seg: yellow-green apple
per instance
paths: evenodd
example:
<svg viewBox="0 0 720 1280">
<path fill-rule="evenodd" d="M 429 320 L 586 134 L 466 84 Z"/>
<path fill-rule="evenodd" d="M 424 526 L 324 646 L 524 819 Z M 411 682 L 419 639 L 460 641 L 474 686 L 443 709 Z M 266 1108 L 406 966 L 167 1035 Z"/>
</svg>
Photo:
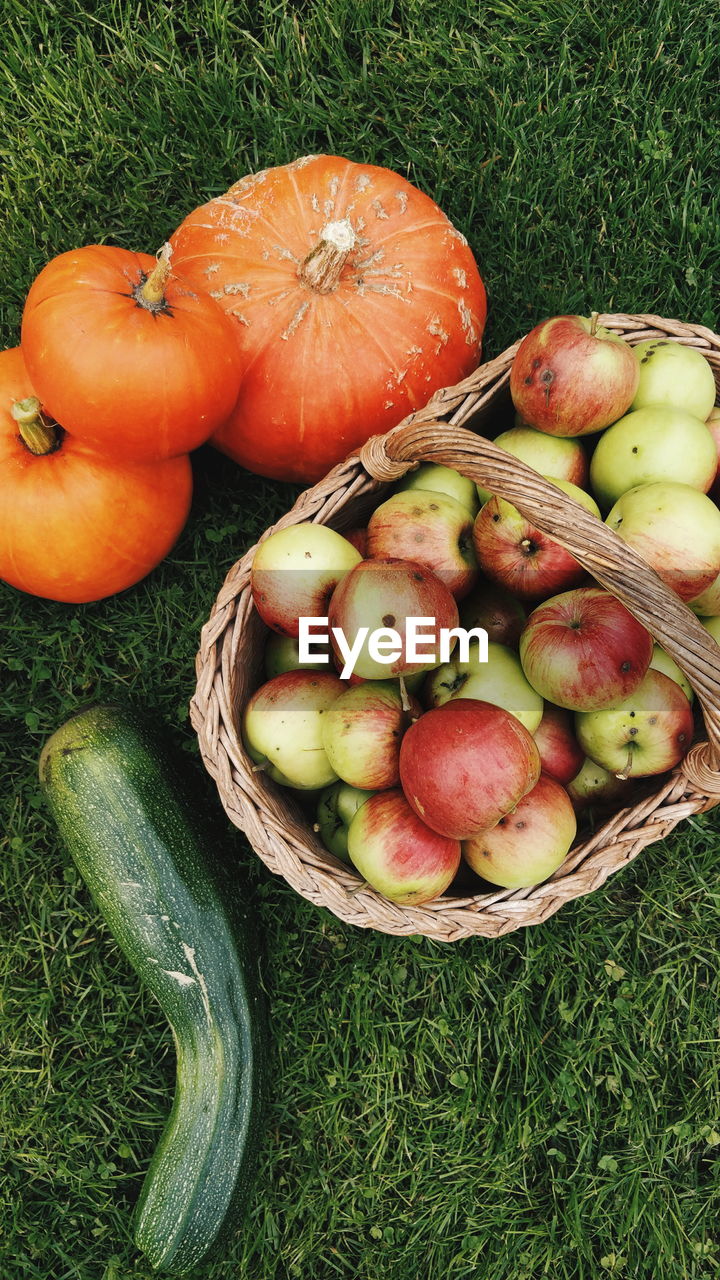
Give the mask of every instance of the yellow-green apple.
<svg viewBox="0 0 720 1280">
<path fill-rule="evenodd" d="M 694 698 L 694 694 L 691 684 L 679 666 L 659 644 L 655 643 L 653 647 L 653 654 L 650 665 L 651 668 L 662 672 L 677 682 L 691 703 Z"/>
<path fill-rule="evenodd" d="M 494 443 L 533 468 L 544 476 L 565 480 L 581 488 L 585 488 L 588 478 L 588 459 L 581 439 L 553 436 L 525 425 L 517 425 L 496 436 Z M 477 493 L 481 504 L 487 501 L 492 494 L 478 484 Z"/>
<path fill-rule="evenodd" d="M 705 422 L 681 409 L 664 406 L 649 405 L 632 411 L 608 428 L 599 438 L 590 465 L 590 480 L 593 493 L 606 511 L 628 490 L 643 484 L 667 480 L 686 484 L 705 493 L 711 488 L 717 469 L 717 451 L 713 437 Z"/>
<path fill-rule="evenodd" d="M 532 736 L 514 715 L 489 703 L 472 699 L 453 699 L 441 706 L 428 711 L 410 726 L 402 741 L 400 755 L 400 775 L 402 787 L 408 802 L 422 820 L 438 833 L 456 839 L 464 839 L 492 826 L 534 786 L 540 774 L 539 752 Z"/>
<path fill-rule="evenodd" d="M 368 523 L 367 553 L 370 558 L 392 557 L 412 560 L 429 568 L 442 580 L 457 600 L 466 595 L 477 579 L 478 573 L 472 535 L 473 521 L 466 507 L 446 494 L 417 489 L 397 492 L 375 509 Z"/>
<path fill-rule="evenodd" d="M 264 661 L 265 673 L 268 679 L 292 670 L 300 669 L 329 671 L 333 673 L 332 658 L 329 643 L 317 647 L 323 651 L 321 655 L 307 662 L 301 661 L 298 641 L 296 637 L 282 635 L 276 632 L 271 632 L 267 639 L 264 652 Z"/>
<path fill-rule="evenodd" d="M 703 626 L 713 638 L 719 646 L 720 644 L 720 617 L 714 616 L 709 617 L 701 617 L 699 620 Z"/>
<path fill-rule="evenodd" d="M 584 755 L 575 737 L 572 716 L 568 710 L 546 701 L 540 723 L 533 735 L 539 751 L 542 770 L 565 787 L 576 775 L 582 766 Z"/>
<path fill-rule="evenodd" d="M 700 351 L 673 340 L 660 338 L 644 340 L 633 348 L 639 371 L 639 379 L 632 406 L 638 408 L 653 405 L 667 405 L 682 409 L 705 421 L 715 402 L 716 390 L 712 369 Z"/>
<path fill-rule="evenodd" d="M 574 808 L 577 813 L 594 808 L 603 809 L 630 804 L 636 784 L 627 778 L 621 778 L 607 770 L 586 756 L 575 777 L 567 785 L 567 790 Z"/>
<path fill-rule="evenodd" d="M 336 675 L 304 670 L 296 670 L 279 675 L 262 685 L 248 701 L 242 719 L 242 737 L 249 755 L 276 783 L 303 790 L 319 789 L 338 779 L 321 743 L 324 718 L 335 700 L 348 687 Z"/>
<path fill-rule="evenodd" d="M 501 818 L 495 826 L 478 834 L 462 843 L 462 854 L 474 871 L 492 884 L 511 889 L 523 888 L 541 883 L 554 873 L 564 861 L 576 835 L 577 823 L 574 809 L 567 791 L 558 781 L 542 773 L 537 783 L 519 802 L 514 810 Z"/>
<path fill-rule="evenodd" d="M 478 582 L 471 592 L 461 603 L 459 611 L 460 625 L 467 630 L 478 628 L 485 630 L 489 641 L 499 643 L 517 649 L 520 635 L 526 620 L 526 612 L 519 600 L 497 584 L 485 580 Z"/>
<path fill-rule="evenodd" d="M 452 699 L 465 698 L 482 700 L 503 708 L 515 716 L 534 735 L 543 716 L 543 699 L 530 685 L 524 674 L 517 654 L 510 648 L 490 641 L 487 646 L 487 661 L 481 663 L 476 654 L 466 661 L 453 654 L 448 664 L 442 664 L 428 674 L 423 691 L 423 700 L 427 707 L 441 706 Z"/>
<path fill-rule="evenodd" d="M 349 861 L 347 833 L 349 824 L 357 810 L 375 792 L 355 788 L 339 780 L 321 791 L 317 804 L 315 828 L 326 848 L 343 861 Z"/>
<path fill-rule="evenodd" d="M 421 714 L 422 708 L 415 699 L 406 699 L 410 709 L 405 710 L 398 683 L 391 681 L 366 681 L 347 690 L 336 699 L 325 716 L 323 728 L 323 745 L 331 765 L 338 777 L 353 787 L 368 790 L 387 789 L 399 785 L 399 755 L 402 736 L 413 720 Z"/>
<path fill-rule="evenodd" d="M 639 366 L 630 347 L 621 336 L 597 324 L 597 316 L 562 315 L 540 322 L 522 341 L 512 364 L 510 374 L 510 389 L 513 402 L 525 423 L 548 434 L 565 437 L 589 434 L 603 429 L 627 412 L 633 400 L 639 380 Z"/>
<path fill-rule="evenodd" d="M 350 822 L 348 830 L 348 851 L 350 859 L 367 883 L 390 900 L 407 905 L 418 905 L 431 900 L 443 893 L 453 880 L 460 863 L 460 845 L 458 840 L 447 838 L 432 830 L 420 820 L 407 802 L 401 789 L 379 792 L 363 803 Z"/>
<path fill-rule="evenodd" d="M 337 659 L 343 658 L 342 671 L 349 675 L 348 666 L 362 679 L 382 679 L 430 669 L 440 661 L 441 631 L 456 629 L 458 624 L 457 603 L 446 585 L 426 566 L 401 558 L 364 559 L 344 577 L 333 594 L 328 609 L 332 645 Z M 417 641 L 414 658 L 411 640 L 416 619 L 429 620 L 421 631 L 416 628 Z"/>
<path fill-rule="evenodd" d="M 510 503 L 494 495 L 481 509 L 476 518 L 473 529 L 473 539 L 479 564 L 484 574 L 493 581 L 524 601 L 536 601 L 578 585 L 586 576 L 585 571 L 575 558 L 556 541 L 538 529 Z M 599 519 L 600 511 L 592 496 L 566 480 L 552 479 L 555 485 Z"/>
<path fill-rule="evenodd" d="M 304 522 L 274 531 L 258 546 L 253 559 L 251 573 L 251 589 L 254 603 L 260 615 L 269 627 L 282 634 L 297 637 L 299 633 L 299 618 L 326 616 L 328 602 L 335 588 L 344 575 L 362 559 L 357 549 L 344 537 L 325 525 Z"/>
<path fill-rule="evenodd" d="M 452 498 L 465 507 L 473 519 L 478 509 L 479 503 L 475 483 L 454 469 L 439 464 L 425 463 L 405 475 L 397 487 L 397 491 L 415 490 L 430 491 L 443 494 Z"/>
<path fill-rule="evenodd" d="M 641 485 L 629 490 L 620 497 L 609 512 L 606 523 L 653 568 L 684 602 L 690 602 L 712 584 L 720 572 L 720 510 L 708 496 L 685 484 L 663 481 Z"/>
<path fill-rule="evenodd" d="M 713 500 L 717 503 L 720 499 L 720 406 L 714 406 L 706 420 L 706 425 L 712 436 L 716 447 L 717 460 L 717 464 L 715 477 L 709 493 Z"/>
<path fill-rule="evenodd" d="M 621 702 L 604 710 L 580 713 L 576 717 L 576 733 L 581 746 L 587 755 L 607 770 L 625 778 L 650 776 L 672 769 L 683 757 L 691 745 L 693 733 L 693 713 L 688 699 L 678 684 L 659 670 L 650 669 L 637 689 Z"/>
<path fill-rule="evenodd" d="M 649 667 L 653 646 L 652 637 L 619 600 L 603 588 L 590 586 L 563 593 L 542 603 L 530 615 L 520 639 L 520 656 L 524 672 L 533 687 L 548 701 L 574 711 L 597 710 L 619 703 L 638 687 Z"/>
</svg>

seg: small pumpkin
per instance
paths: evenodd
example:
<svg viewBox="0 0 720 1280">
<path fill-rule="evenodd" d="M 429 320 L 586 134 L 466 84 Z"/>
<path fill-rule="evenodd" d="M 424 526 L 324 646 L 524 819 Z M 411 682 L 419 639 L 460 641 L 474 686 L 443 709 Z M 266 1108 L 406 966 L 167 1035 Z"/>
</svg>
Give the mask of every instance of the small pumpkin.
<svg viewBox="0 0 720 1280">
<path fill-rule="evenodd" d="M 19 347 L 0 352 L 0 579 L 35 596 L 71 603 L 84 603 L 110 596 L 139 581 L 167 555 L 182 530 L 190 508 L 193 472 L 187 455 L 147 465 L 121 463 L 101 454 L 57 425 L 42 410 Z"/>
<path fill-rule="evenodd" d="M 198 289 L 205 288 L 235 320 L 241 335 L 243 379 L 237 406 L 211 442 L 251 471 L 282 480 L 314 482 L 370 436 L 388 430 L 440 387 L 457 383 L 478 365 L 486 313 L 486 291 L 467 242 L 430 198 L 393 171 L 332 156 L 311 156 L 241 179 L 227 193 L 192 211 L 171 238 L 176 268 Z"/>
<path fill-rule="evenodd" d="M 90 245 L 58 255 L 42 269 L 29 290 L 22 317 L 21 343 L 29 374 L 47 411 L 77 438 L 119 459 L 146 462 L 189 452 L 204 442 L 228 416 L 237 398 L 240 375 L 235 327 L 205 291 L 197 291 L 171 269 L 169 246 L 157 258 L 110 245 Z"/>
</svg>

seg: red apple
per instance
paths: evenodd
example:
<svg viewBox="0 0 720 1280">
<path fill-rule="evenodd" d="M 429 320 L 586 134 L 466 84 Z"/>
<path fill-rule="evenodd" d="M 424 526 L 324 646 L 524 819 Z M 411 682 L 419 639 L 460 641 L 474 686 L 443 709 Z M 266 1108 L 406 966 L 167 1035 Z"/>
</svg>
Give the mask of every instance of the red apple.
<svg viewBox="0 0 720 1280">
<path fill-rule="evenodd" d="M 636 690 L 621 702 L 603 710 L 579 714 L 576 718 L 576 730 L 579 742 L 586 754 L 604 768 L 623 778 L 651 776 L 672 769 L 683 757 L 691 745 L 694 727 L 692 710 L 689 701 L 678 684 L 662 672 L 651 668 Z"/>
<path fill-rule="evenodd" d="M 521 342 L 510 371 L 510 388 L 513 402 L 525 423 L 549 434 L 563 437 L 584 435 L 604 429 L 628 411 L 637 388 L 640 371 L 632 349 L 621 336 L 597 325 L 597 317 L 565 316 L 552 317 L 537 325 Z"/>
<path fill-rule="evenodd" d="M 640 485 L 623 494 L 614 505 L 605 522 L 652 567 L 671 589 L 685 602 L 691 602 L 711 585 L 720 573 L 720 511 L 708 496 L 685 484 L 666 481 Z"/>
<path fill-rule="evenodd" d="M 538 600 L 578 585 L 587 575 L 575 558 L 557 542 L 535 527 L 513 505 L 494 495 L 481 509 L 474 522 L 473 539 L 479 564 L 486 576 L 524 601 Z M 600 511 L 590 495 L 566 481 L 554 480 L 555 485 L 600 519 Z"/>
<path fill-rule="evenodd" d="M 361 555 L 348 540 L 325 525 L 304 522 L 277 530 L 259 544 L 252 563 L 251 588 L 254 604 L 266 624 L 274 630 L 288 636 L 298 637 L 300 617 L 326 616 L 329 598 L 344 574 L 361 560 Z"/>
<path fill-rule="evenodd" d="M 539 753 L 533 738 L 516 717 L 505 710 L 483 701 L 459 698 L 427 712 L 406 731 L 400 750 L 400 778 L 408 802 L 422 820 L 440 834 L 457 839 L 465 839 L 493 825 L 516 805 L 537 781 L 540 771 Z"/>
<path fill-rule="evenodd" d="M 465 596 L 477 580 L 478 574 L 472 535 L 473 521 L 467 508 L 447 494 L 415 489 L 396 493 L 375 509 L 368 523 L 367 553 L 370 558 L 396 557 L 423 564 L 440 577 L 457 600 Z"/>
<path fill-rule="evenodd" d="M 513 427 L 503 432 L 495 438 L 495 444 L 532 467 L 544 476 L 565 480 L 581 488 L 585 488 L 588 477 L 588 459 L 581 440 L 575 438 L 551 436 L 519 422 Z M 481 504 L 490 499 L 491 493 L 478 484 L 477 491 Z"/>
<path fill-rule="evenodd" d="M 355 527 L 346 531 L 343 536 L 356 548 L 362 558 L 366 558 L 368 554 L 367 547 L 367 526 L 363 527 Z"/>
<path fill-rule="evenodd" d="M 460 865 L 460 844 L 429 829 L 414 813 L 400 790 L 391 790 L 376 794 L 362 804 L 351 821 L 348 830 L 348 851 L 350 859 L 367 883 L 393 901 L 407 905 L 418 905 L 431 900 L 444 892 L 452 881 Z"/>
<path fill-rule="evenodd" d="M 584 754 L 575 737 L 571 713 L 566 709 L 546 701 L 540 724 L 533 735 L 539 751 L 542 771 L 565 786 L 578 774 L 584 759 Z"/>
<path fill-rule="evenodd" d="M 445 584 L 426 566 L 396 558 L 363 560 L 345 576 L 333 594 L 328 610 L 333 649 L 338 659 L 346 657 L 336 631 L 341 633 L 347 650 L 355 648 L 356 654 L 354 673 L 364 679 L 382 679 L 429 669 L 439 661 L 440 634 L 442 630 L 456 628 L 458 624 L 457 603 Z M 409 656 L 408 635 L 413 617 L 434 620 L 424 628 L 425 637 L 418 646 L 418 653 L 430 655 L 416 660 Z M 375 633 L 388 632 L 384 656 L 390 660 L 382 662 L 379 648 L 382 638 Z"/>
<path fill-rule="evenodd" d="M 335 701 L 325 716 L 323 730 L 323 745 L 331 765 L 338 777 L 353 787 L 368 790 L 379 790 L 399 786 L 399 755 L 402 736 L 413 720 L 421 714 L 420 704 L 410 698 L 410 709 L 405 711 L 399 685 L 391 681 L 367 681 L 342 693 Z"/>
<path fill-rule="evenodd" d="M 630 803 L 636 784 L 626 778 L 619 778 L 586 756 L 576 776 L 567 784 L 567 790 L 574 808 L 577 813 L 596 808 L 622 807 Z"/>
<path fill-rule="evenodd" d="M 336 780 L 337 776 L 328 759 L 322 743 L 323 718 L 336 698 L 348 687 L 335 675 L 305 670 L 295 670 L 279 675 L 262 685 L 248 701 L 242 719 L 242 736 L 248 753 L 255 762 L 263 765 L 269 777 L 283 785 L 304 790 L 320 789 Z"/>
<path fill-rule="evenodd" d="M 652 657 L 653 641 L 649 633 L 611 593 L 599 587 L 583 587 L 554 597 L 538 606 L 530 615 L 520 639 L 520 656 L 525 674 L 533 687 L 546 699 L 562 707 L 577 711 L 599 710 L 619 702 L 637 688 L 648 669 Z"/>
<path fill-rule="evenodd" d="M 541 883 L 554 873 L 565 859 L 577 833 L 577 822 L 573 806 L 566 790 L 559 782 L 542 773 L 534 788 L 521 799 L 514 810 L 501 818 L 493 828 L 479 833 L 461 844 L 463 856 L 475 872 L 490 883 L 512 889 L 527 887 Z"/>
<path fill-rule="evenodd" d="M 526 620 L 526 613 L 522 604 L 505 589 L 487 581 L 480 581 L 462 602 L 459 612 L 460 625 L 467 630 L 482 628 L 487 632 L 488 641 L 498 643 L 517 649 L 519 638 Z"/>
</svg>

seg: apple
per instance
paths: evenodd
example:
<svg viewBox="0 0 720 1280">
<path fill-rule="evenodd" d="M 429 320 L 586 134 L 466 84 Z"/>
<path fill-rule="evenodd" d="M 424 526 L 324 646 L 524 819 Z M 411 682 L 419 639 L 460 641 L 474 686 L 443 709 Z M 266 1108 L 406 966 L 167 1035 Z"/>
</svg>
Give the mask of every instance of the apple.
<svg viewBox="0 0 720 1280">
<path fill-rule="evenodd" d="M 565 786 L 576 776 L 582 766 L 584 755 L 575 737 L 572 716 L 568 710 L 546 701 L 540 723 L 533 735 L 540 754 L 542 771 Z"/>
<path fill-rule="evenodd" d="M 655 775 L 673 768 L 689 750 L 693 735 L 693 714 L 687 697 L 676 682 L 658 670 L 650 669 L 637 689 L 622 701 L 603 710 L 580 713 L 576 718 L 576 731 L 579 743 L 588 756 L 609 771 L 623 778 Z"/>
<path fill-rule="evenodd" d="M 597 316 L 562 315 L 538 323 L 521 342 L 510 369 L 510 388 L 513 404 L 526 424 L 552 435 L 565 437 L 580 436 L 601 430 L 622 416 L 630 407 L 638 385 L 640 370 L 632 349 L 621 336 L 597 324 Z"/>
<path fill-rule="evenodd" d="M 585 487 L 588 477 L 588 460 L 581 440 L 575 438 L 552 436 L 525 425 L 516 425 L 497 436 L 494 443 L 533 468 L 544 476 L 565 480 L 581 488 Z M 477 492 L 481 505 L 493 495 L 488 491 L 477 485 Z"/>
<path fill-rule="evenodd" d="M 441 706 L 452 699 L 465 698 L 482 700 L 509 711 L 533 734 L 538 727 L 543 716 L 543 699 L 527 681 L 516 653 L 508 647 L 492 642 L 487 642 L 487 662 L 480 662 L 476 656 L 465 662 L 453 655 L 449 663 L 438 666 L 427 676 L 422 699 L 430 707 Z"/>
<path fill-rule="evenodd" d="M 402 736 L 412 721 L 421 714 L 421 706 L 413 699 L 409 710 L 403 709 L 403 701 L 398 684 L 391 681 L 367 681 L 345 691 L 334 702 L 324 718 L 322 739 L 324 748 L 331 765 L 338 777 L 353 787 L 368 790 L 387 789 L 399 785 L 399 753 Z"/>
<path fill-rule="evenodd" d="M 720 573 L 707 588 L 689 602 L 689 607 L 697 614 L 703 617 L 720 615 Z"/>
<path fill-rule="evenodd" d="M 631 408 L 637 409 L 652 405 L 664 405 L 682 409 L 704 421 L 710 413 L 715 403 L 716 389 L 711 367 L 701 352 L 671 339 L 646 339 L 634 346 L 634 354 L 639 370 L 639 380 Z"/>
<path fill-rule="evenodd" d="M 475 483 L 454 469 L 439 464 L 423 463 L 414 470 L 407 473 L 397 486 L 397 491 L 419 490 L 439 493 L 452 498 L 468 510 L 472 519 L 477 512 L 479 504 Z"/>
<path fill-rule="evenodd" d="M 538 529 L 510 503 L 494 495 L 481 509 L 476 518 L 473 529 L 473 539 L 479 564 L 486 576 L 524 601 L 535 601 L 579 585 L 586 577 L 585 571 L 575 558 L 556 541 Z M 600 513 L 598 506 L 590 495 L 567 481 L 553 479 L 555 485 L 599 519 Z"/>
<path fill-rule="evenodd" d="M 713 616 L 711 617 L 702 617 L 698 619 L 719 646 L 720 644 L 720 617 Z"/>
<path fill-rule="evenodd" d="M 418 905 L 431 900 L 443 893 L 453 880 L 460 863 L 460 845 L 458 840 L 445 837 L 429 829 L 413 811 L 400 790 L 390 790 L 373 795 L 359 807 L 348 827 L 348 850 L 350 859 L 367 883 L 392 901 L 408 905 Z"/>
<path fill-rule="evenodd" d="M 533 687 L 548 701 L 574 711 L 598 710 L 619 702 L 633 692 L 645 676 L 652 656 L 653 640 L 649 633 L 616 597 L 602 588 L 590 586 L 563 593 L 542 603 L 530 615 L 520 639 L 520 657 L 525 674 Z"/>
<path fill-rule="evenodd" d="M 367 526 L 355 527 L 346 531 L 343 536 L 356 548 L 362 558 L 366 558 L 368 553 L 367 550 Z"/>
<path fill-rule="evenodd" d="M 444 583 L 426 566 L 396 558 L 371 559 L 357 564 L 341 581 L 332 596 L 328 610 L 329 626 L 341 630 L 348 645 L 357 645 L 361 627 L 371 632 L 358 647 L 354 673 L 364 679 L 383 679 L 429 669 L 439 662 L 438 649 L 441 629 L 457 628 L 458 612 L 456 601 Z M 384 629 L 397 632 L 401 641 L 401 650 L 389 663 L 382 662 L 373 654 L 370 643 L 371 634 Z M 417 661 L 410 658 L 407 651 L 407 631 L 409 618 L 429 618 L 435 621 L 427 627 L 427 639 L 422 642 L 421 652 L 434 655 Z M 337 639 L 333 635 L 332 644 L 337 659 L 343 657 Z M 395 652 L 389 643 L 387 657 Z"/>
<path fill-rule="evenodd" d="M 467 508 L 448 495 L 418 489 L 396 493 L 375 509 L 368 523 L 367 551 L 370 558 L 392 557 L 411 560 L 429 568 L 442 580 L 457 599 L 467 594 L 477 579 L 478 573 L 472 535 L 473 523 Z"/>
<path fill-rule="evenodd" d="M 482 579 L 460 605 L 459 616 L 460 625 L 467 630 L 481 628 L 486 631 L 490 642 L 496 642 L 517 649 L 520 635 L 526 620 L 526 611 L 518 599 L 496 584 Z"/>
<path fill-rule="evenodd" d="M 646 483 L 668 480 L 686 484 L 705 493 L 711 488 L 717 469 L 717 451 L 713 437 L 705 422 L 678 408 L 652 405 L 630 412 L 607 429 L 599 438 L 590 465 L 591 489 L 606 511 L 628 490 Z"/>
<path fill-rule="evenodd" d="M 706 420 L 706 425 L 712 436 L 716 447 L 717 463 L 716 474 L 713 483 L 709 492 L 715 502 L 720 501 L 720 407 L 714 406 Z"/>
<path fill-rule="evenodd" d="M 300 617 L 325 616 L 330 596 L 343 576 L 362 559 L 357 549 L 345 538 L 326 525 L 303 522 L 274 531 L 260 543 L 253 559 L 251 573 L 251 592 L 256 609 L 267 625 L 281 634 L 298 637 Z"/>
<path fill-rule="evenodd" d="M 691 684 L 678 665 L 659 644 L 655 643 L 653 647 L 653 654 L 649 668 L 661 671 L 675 681 L 683 691 L 690 702 L 694 700 L 694 693 Z"/>
<path fill-rule="evenodd" d="M 329 644 L 325 647 L 324 656 L 305 663 L 300 661 L 298 641 L 296 637 L 282 635 L 276 632 L 271 632 L 266 642 L 264 654 L 264 664 L 266 676 L 270 679 L 285 672 L 298 669 L 332 671 L 332 657 Z"/>
<path fill-rule="evenodd" d="M 374 792 L 355 788 L 339 780 L 321 791 L 317 804 L 315 828 L 326 848 L 342 861 L 349 862 L 347 833 L 349 824 L 357 810 Z"/>
<path fill-rule="evenodd" d="M 564 861 L 577 833 L 577 822 L 574 809 L 567 791 L 558 781 L 542 773 L 534 788 L 523 797 L 512 812 L 501 818 L 495 826 L 462 843 L 462 854 L 473 870 L 484 879 L 495 885 L 511 889 L 527 887 L 541 883 L 554 873 Z"/>
<path fill-rule="evenodd" d="M 619 777 L 605 769 L 590 758 L 585 757 L 582 765 L 575 777 L 567 784 L 567 790 L 575 811 L 580 812 L 590 808 L 603 809 L 629 803 L 635 786 L 629 779 Z"/>
<path fill-rule="evenodd" d="M 540 761 L 537 747 L 531 735 L 514 715 L 487 702 L 470 699 L 452 699 L 443 705 L 426 712 L 405 732 L 400 751 L 400 775 L 402 787 L 409 804 L 425 823 L 440 834 L 456 839 L 465 839 L 492 826 L 534 786 L 540 774 Z"/>
<path fill-rule="evenodd" d="M 248 753 L 255 762 L 262 765 L 267 775 L 279 784 L 303 790 L 319 789 L 336 780 L 337 776 L 326 755 L 322 740 L 323 718 L 335 700 L 348 687 L 336 675 L 304 670 L 296 670 L 279 675 L 262 685 L 248 701 L 242 718 L 241 733 Z"/>
<path fill-rule="evenodd" d="M 629 490 L 618 499 L 607 516 L 606 523 L 652 567 L 665 582 L 685 602 L 692 601 L 712 584 L 720 572 L 720 511 L 708 496 L 685 484 L 665 481 L 646 484 Z"/>
</svg>

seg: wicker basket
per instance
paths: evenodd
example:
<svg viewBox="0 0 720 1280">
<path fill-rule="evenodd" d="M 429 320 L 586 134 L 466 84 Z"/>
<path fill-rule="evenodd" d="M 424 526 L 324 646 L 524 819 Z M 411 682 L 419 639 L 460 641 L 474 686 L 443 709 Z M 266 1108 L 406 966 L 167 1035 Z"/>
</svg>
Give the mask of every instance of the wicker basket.
<svg viewBox="0 0 720 1280">
<path fill-rule="evenodd" d="M 518 891 L 502 890 L 465 897 L 443 896 L 425 905 L 407 907 L 392 903 L 363 883 L 355 872 L 324 849 L 290 791 L 275 786 L 251 764 L 237 730 L 242 707 L 262 679 L 262 653 L 267 632 L 253 608 L 249 583 L 254 547 L 229 572 L 202 635 L 191 716 L 206 767 L 215 780 L 227 815 L 246 835 L 263 862 L 304 897 L 354 925 L 399 935 L 421 934 L 446 942 L 473 935 L 493 937 L 546 920 L 566 902 L 591 892 L 638 855 L 647 844 L 666 836 L 684 819 L 720 802 L 720 651 L 691 612 L 610 529 L 535 472 L 477 434 L 486 419 L 511 414 L 507 380 L 517 343 L 458 385 L 440 392 L 386 436 L 376 437 L 304 494 L 274 528 L 310 520 L 344 530 L 363 522 L 388 485 L 423 460 L 450 465 L 515 504 L 535 524 L 567 548 L 598 581 L 620 598 L 684 670 L 698 697 L 705 728 L 683 762 L 643 800 L 616 813 L 590 836 L 576 843 L 561 868 L 544 884 Z M 720 383 L 720 337 L 705 328 L 651 316 L 604 315 L 599 322 L 634 342 L 665 335 L 703 351 Z"/>
</svg>

